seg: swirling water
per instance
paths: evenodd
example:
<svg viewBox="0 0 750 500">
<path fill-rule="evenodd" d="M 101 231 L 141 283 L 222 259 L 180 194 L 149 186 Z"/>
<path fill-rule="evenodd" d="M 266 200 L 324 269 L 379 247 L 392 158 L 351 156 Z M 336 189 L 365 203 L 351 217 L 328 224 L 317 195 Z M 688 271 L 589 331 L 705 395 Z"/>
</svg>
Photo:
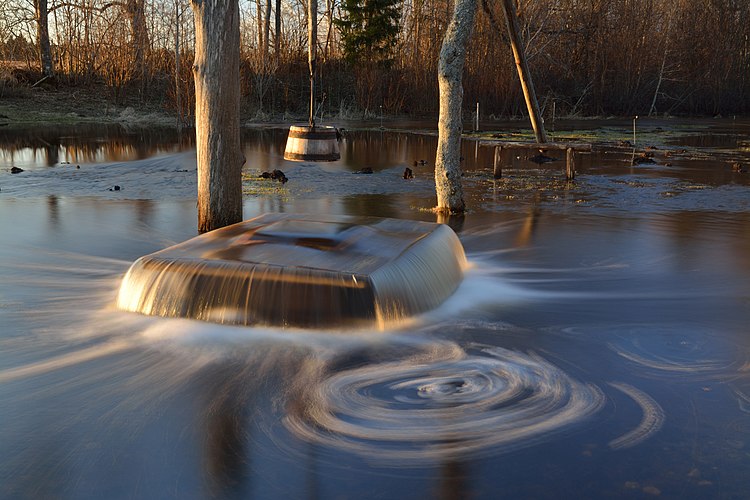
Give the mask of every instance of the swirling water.
<svg viewBox="0 0 750 500">
<path fill-rule="evenodd" d="M 26 177 L 0 176 L 0 399 L 0 498 L 297 498 L 301 497 L 412 498 L 527 498 L 660 496 L 670 498 L 742 498 L 750 488 L 747 472 L 750 462 L 750 217 L 746 211 L 706 207 L 712 193 L 670 201 L 639 186 L 617 183 L 613 193 L 607 175 L 580 175 L 574 188 L 533 184 L 545 197 L 508 201 L 476 163 L 465 185 L 475 210 L 463 220 L 449 220 L 464 244 L 471 268 L 459 290 L 439 309 L 386 328 L 313 330 L 233 327 L 188 320 L 148 317 L 116 310 L 114 304 L 121 277 L 134 259 L 195 235 L 194 186 L 183 171 L 189 154 L 92 168 L 76 181 L 70 172 L 40 171 Z M 368 177 L 354 176 L 334 166 L 283 166 L 291 180 L 282 192 L 248 194 L 245 204 L 246 217 L 269 210 L 387 216 L 430 220 L 431 189 L 425 172 L 411 182 L 402 180 L 397 161 Z M 748 188 L 737 184 L 707 189 L 740 207 Z M 105 190 L 122 182 L 122 192 Z"/>
</svg>

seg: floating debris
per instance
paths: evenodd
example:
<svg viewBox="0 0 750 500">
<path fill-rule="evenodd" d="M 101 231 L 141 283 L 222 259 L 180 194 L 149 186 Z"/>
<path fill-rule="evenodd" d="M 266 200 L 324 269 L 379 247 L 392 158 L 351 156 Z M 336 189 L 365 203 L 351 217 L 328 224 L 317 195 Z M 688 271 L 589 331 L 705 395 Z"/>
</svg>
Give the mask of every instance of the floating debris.
<svg viewBox="0 0 750 500">
<path fill-rule="evenodd" d="M 539 164 L 541 164 L 550 162 L 557 161 L 557 158 L 550 157 L 540 153 L 534 156 L 529 158 L 529 161 Z"/>
<path fill-rule="evenodd" d="M 265 179 L 276 180 L 282 183 L 287 183 L 288 179 L 283 171 L 276 169 L 271 172 L 264 172 L 258 177 Z"/>
</svg>

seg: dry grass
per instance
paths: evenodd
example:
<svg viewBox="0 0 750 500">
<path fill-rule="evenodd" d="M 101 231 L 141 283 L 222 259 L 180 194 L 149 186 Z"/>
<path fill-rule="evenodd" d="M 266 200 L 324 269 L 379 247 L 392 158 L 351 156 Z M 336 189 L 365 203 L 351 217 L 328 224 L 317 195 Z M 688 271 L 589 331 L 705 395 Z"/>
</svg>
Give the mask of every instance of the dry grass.
<svg viewBox="0 0 750 500">
<path fill-rule="evenodd" d="M 28 88 L 20 83 L 14 73 L 15 69 L 13 62 L 3 61 L 0 64 L 0 98 L 21 97 L 28 95 Z"/>
</svg>

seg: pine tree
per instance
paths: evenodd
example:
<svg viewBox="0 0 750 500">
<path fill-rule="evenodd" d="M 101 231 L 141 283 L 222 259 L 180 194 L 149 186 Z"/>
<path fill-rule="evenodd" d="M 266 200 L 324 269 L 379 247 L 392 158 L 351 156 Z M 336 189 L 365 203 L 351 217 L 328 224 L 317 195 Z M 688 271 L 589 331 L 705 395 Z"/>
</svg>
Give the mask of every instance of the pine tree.
<svg viewBox="0 0 750 500">
<path fill-rule="evenodd" d="M 340 30 L 345 58 L 351 63 L 371 62 L 386 66 L 391 63 L 394 49 L 399 30 L 401 0 L 342 0 L 341 6 L 344 16 L 340 19 L 335 19 L 334 23 Z"/>
</svg>

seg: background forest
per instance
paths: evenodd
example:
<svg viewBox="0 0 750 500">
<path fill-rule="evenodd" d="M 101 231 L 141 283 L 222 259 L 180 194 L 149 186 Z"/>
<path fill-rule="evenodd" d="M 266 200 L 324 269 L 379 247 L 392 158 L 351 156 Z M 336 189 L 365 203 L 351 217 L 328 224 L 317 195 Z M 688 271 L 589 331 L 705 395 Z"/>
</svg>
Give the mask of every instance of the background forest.
<svg viewBox="0 0 750 500">
<path fill-rule="evenodd" d="M 750 3 L 746 0 L 518 0 L 518 9 L 531 70 L 543 113 L 573 116 L 652 114 L 747 114 L 750 109 Z M 4 0 L 0 6 L 0 97 L 34 86 L 104 88 L 113 102 L 136 99 L 176 111 L 189 123 L 193 107 L 192 66 L 194 31 L 189 0 Z M 318 20 L 318 114 L 350 116 L 389 114 L 434 115 L 437 111 L 436 64 L 452 4 L 451 0 L 320 0 Z M 282 114 L 305 115 L 308 101 L 306 9 L 304 0 L 241 0 L 241 84 L 244 114 L 261 118 Z M 466 111 L 480 101 L 483 116 L 506 117 L 525 115 L 525 107 L 505 31 L 505 22 L 499 1 L 481 1 L 464 75 Z"/>
</svg>

